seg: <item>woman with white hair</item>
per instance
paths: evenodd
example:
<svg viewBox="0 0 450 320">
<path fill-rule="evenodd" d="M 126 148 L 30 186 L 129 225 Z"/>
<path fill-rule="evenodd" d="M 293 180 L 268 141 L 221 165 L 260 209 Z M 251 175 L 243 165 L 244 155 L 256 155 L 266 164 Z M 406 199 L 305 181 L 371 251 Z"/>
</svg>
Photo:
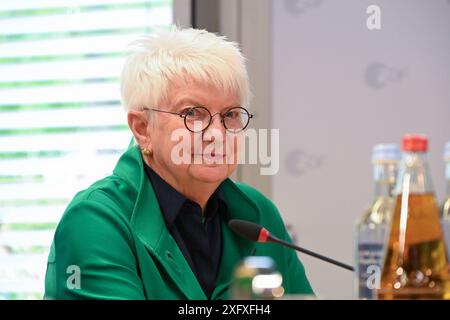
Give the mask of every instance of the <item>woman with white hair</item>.
<svg viewBox="0 0 450 320">
<path fill-rule="evenodd" d="M 204 30 L 174 28 L 138 40 L 123 69 L 121 84 L 123 104 L 128 113 L 128 123 L 135 140 L 119 160 L 112 175 L 98 181 L 85 190 L 77 193 L 67 208 L 57 228 L 48 261 L 45 298 L 58 299 L 230 299 L 230 284 L 235 266 L 244 258 L 251 255 L 272 257 L 283 277 L 283 286 L 286 294 L 311 294 L 312 290 L 306 277 L 304 269 L 295 252 L 269 244 L 252 243 L 234 234 L 227 225 L 229 219 L 240 219 L 263 224 L 277 237 L 290 241 L 282 219 L 272 202 L 252 187 L 228 179 L 236 168 L 242 134 L 253 116 L 246 108 L 250 95 L 245 61 L 236 44 Z"/>
</svg>

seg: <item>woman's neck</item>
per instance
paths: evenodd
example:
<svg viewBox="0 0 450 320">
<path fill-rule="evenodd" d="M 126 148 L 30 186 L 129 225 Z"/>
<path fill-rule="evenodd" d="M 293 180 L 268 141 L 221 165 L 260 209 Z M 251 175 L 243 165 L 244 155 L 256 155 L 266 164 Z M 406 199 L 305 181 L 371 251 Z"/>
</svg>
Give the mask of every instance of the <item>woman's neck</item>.
<svg viewBox="0 0 450 320">
<path fill-rule="evenodd" d="M 200 205 L 203 214 L 205 210 L 208 201 L 211 196 L 216 190 L 221 183 L 207 183 L 193 179 L 188 179 L 181 181 L 180 179 L 176 179 L 171 173 L 165 170 L 153 162 L 148 160 L 144 157 L 145 163 L 149 166 L 167 183 L 177 191 L 188 199 Z"/>
</svg>

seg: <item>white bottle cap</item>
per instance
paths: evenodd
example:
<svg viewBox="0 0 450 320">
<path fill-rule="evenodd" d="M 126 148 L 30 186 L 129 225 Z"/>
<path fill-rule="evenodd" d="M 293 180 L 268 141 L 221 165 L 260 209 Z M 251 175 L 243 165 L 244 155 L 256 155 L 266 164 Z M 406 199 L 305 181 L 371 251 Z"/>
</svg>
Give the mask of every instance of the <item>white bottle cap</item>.
<svg viewBox="0 0 450 320">
<path fill-rule="evenodd" d="M 399 161 L 400 159 L 400 151 L 397 145 L 395 144 L 378 144 L 373 147 L 372 154 L 372 162 L 387 161 Z"/>
</svg>

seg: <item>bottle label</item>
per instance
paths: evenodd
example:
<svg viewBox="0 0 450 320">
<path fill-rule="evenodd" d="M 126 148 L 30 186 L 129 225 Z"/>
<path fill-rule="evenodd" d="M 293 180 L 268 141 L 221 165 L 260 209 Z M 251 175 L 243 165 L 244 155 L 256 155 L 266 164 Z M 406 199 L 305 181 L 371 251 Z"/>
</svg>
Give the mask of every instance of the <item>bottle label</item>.
<svg viewBox="0 0 450 320">
<path fill-rule="evenodd" d="M 383 254 L 383 243 L 363 243 L 358 245 L 358 274 L 359 298 L 364 299 L 376 299 L 376 289 L 378 289 L 380 285 L 381 273 L 381 266 Z"/>
</svg>

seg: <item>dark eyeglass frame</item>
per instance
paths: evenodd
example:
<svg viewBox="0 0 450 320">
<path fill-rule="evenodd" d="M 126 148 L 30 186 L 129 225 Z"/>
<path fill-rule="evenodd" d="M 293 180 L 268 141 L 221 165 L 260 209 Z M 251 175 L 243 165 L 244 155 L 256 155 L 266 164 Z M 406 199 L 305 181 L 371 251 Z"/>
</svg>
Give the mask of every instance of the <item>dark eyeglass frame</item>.
<svg viewBox="0 0 450 320">
<path fill-rule="evenodd" d="M 184 119 L 184 124 L 187 130 L 194 133 L 198 133 L 207 130 L 211 123 L 214 116 L 218 115 L 220 116 L 222 125 L 224 126 L 226 130 L 232 133 L 238 133 L 246 129 L 254 115 L 252 114 L 246 109 L 242 107 L 234 107 L 230 108 L 222 113 L 218 113 L 212 114 L 206 107 L 200 106 L 196 106 L 194 107 L 188 108 L 180 112 L 172 112 L 164 110 L 152 108 L 147 108 L 145 107 L 141 109 L 144 111 L 152 111 L 170 114 L 179 116 Z M 206 127 L 199 131 L 195 131 L 190 129 L 187 124 L 187 118 L 188 114 L 187 114 L 190 110 L 194 110 L 199 109 L 205 110 L 209 115 L 209 121 Z M 225 114 L 231 110 L 235 109 L 239 109 L 246 113 L 248 117 L 247 122 L 242 128 L 238 129 L 231 129 L 226 127 L 225 120 Z"/>
</svg>

